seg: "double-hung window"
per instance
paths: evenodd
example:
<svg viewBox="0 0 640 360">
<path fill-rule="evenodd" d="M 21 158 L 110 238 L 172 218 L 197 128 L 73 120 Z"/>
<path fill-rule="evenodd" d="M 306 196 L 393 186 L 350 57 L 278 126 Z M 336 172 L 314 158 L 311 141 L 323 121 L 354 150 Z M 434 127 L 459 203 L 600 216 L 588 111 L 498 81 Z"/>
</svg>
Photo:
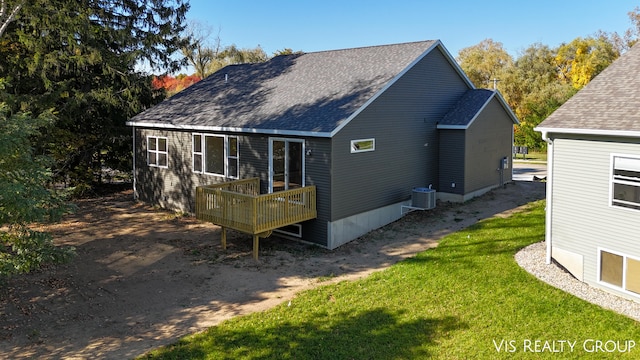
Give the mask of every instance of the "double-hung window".
<svg viewBox="0 0 640 360">
<path fill-rule="evenodd" d="M 193 172 L 202 173 L 227 177 L 237 179 L 239 176 L 239 166 L 238 139 L 236 136 L 193 134 Z"/>
<path fill-rule="evenodd" d="M 614 206 L 640 210 L 640 158 L 620 155 L 614 155 L 612 158 L 611 196 L 611 205 Z"/>
<path fill-rule="evenodd" d="M 193 171 L 199 173 L 203 173 L 203 158 L 202 135 L 198 134 L 193 134 L 192 148 L 193 152 Z"/>
<path fill-rule="evenodd" d="M 148 136 L 147 139 L 147 163 L 149 166 L 160 167 L 168 168 L 168 141 L 166 137 Z"/>
</svg>

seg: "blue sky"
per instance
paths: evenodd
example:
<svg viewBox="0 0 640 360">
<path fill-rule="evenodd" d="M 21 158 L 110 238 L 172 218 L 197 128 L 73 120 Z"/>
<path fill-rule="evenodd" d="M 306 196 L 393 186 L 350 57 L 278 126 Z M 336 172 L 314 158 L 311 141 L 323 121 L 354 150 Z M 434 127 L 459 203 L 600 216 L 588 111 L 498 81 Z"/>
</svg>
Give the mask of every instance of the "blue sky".
<svg viewBox="0 0 640 360">
<path fill-rule="evenodd" d="M 270 55 L 277 50 L 285 48 L 307 52 L 435 39 L 440 39 L 451 54 L 456 57 L 460 49 L 478 44 L 483 39 L 490 38 L 501 43 L 512 56 L 516 56 L 530 45 L 538 42 L 554 47 L 577 37 L 586 37 L 600 30 L 622 34 L 631 26 L 627 13 L 640 6 L 640 2 L 628 0 L 539 0 L 535 1 L 525 0 L 422 0 L 410 1 L 398 0 L 376 1 L 324 0 L 316 1 L 298 0 L 294 1 L 264 0 L 191 0 L 191 9 L 186 17 L 212 28 L 215 36 L 219 29 L 223 46 L 234 44 L 242 48 L 252 48 L 259 45 Z"/>
</svg>

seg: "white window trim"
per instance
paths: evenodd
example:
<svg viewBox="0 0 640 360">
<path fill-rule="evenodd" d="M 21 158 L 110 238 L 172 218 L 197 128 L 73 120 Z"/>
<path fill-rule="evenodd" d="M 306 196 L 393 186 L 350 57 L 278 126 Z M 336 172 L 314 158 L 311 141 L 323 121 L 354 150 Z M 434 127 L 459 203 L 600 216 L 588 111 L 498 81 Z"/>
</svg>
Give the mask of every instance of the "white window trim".
<svg viewBox="0 0 640 360">
<path fill-rule="evenodd" d="M 151 167 L 168 168 L 169 160 L 168 152 L 169 144 L 168 137 L 158 136 L 147 135 L 147 147 L 146 151 L 147 155 L 147 165 Z M 166 155 L 167 161 L 167 165 L 157 165 L 160 153 Z M 166 144 L 167 149 L 165 151 L 161 151 L 158 147 L 160 139 L 164 139 Z M 156 153 L 156 164 L 150 164 L 150 153 Z M 151 139 L 155 140 L 156 146 L 156 150 L 151 150 L 149 144 Z"/>
<path fill-rule="evenodd" d="M 204 156 L 203 157 L 203 165 L 202 169 L 204 174 L 213 176 L 222 177 L 226 177 L 227 169 L 227 152 L 226 139 L 225 135 L 211 134 L 203 134 L 202 139 L 202 147 Z M 221 174 L 219 173 L 207 172 L 206 167 L 207 162 L 206 139 L 209 138 L 223 138 L 223 172 L 225 172 Z"/>
<path fill-rule="evenodd" d="M 608 199 L 610 207 L 627 211 L 639 212 L 640 210 L 618 205 L 614 201 L 614 183 L 636 186 L 640 187 L 638 183 L 633 182 L 629 182 L 619 179 L 615 179 L 614 174 L 615 158 L 619 157 L 640 160 L 640 156 L 636 155 L 623 154 L 617 153 L 612 153 L 610 156 L 610 166 L 609 195 Z M 616 200 L 616 202 L 621 203 L 627 203 L 631 205 L 640 206 L 640 203 L 627 202 L 620 200 Z"/>
<path fill-rule="evenodd" d="M 627 278 L 626 280 L 627 270 L 627 259 L 629 258 L 636 261 L 640 261 L 640 258 L 616 251 L 601 247 L 597 247 L 597 280 L 598 284 L 636 297 L 640 297 L 640 294 L 632 291 L 626 290 L 626 286 Z M 622 282 L 623 286 L 619 287 L 610 283 L 601 280 L 601 254 L 603 251 L 606 252 L 623 257 Z"/>
<path fill-rule="evenodd" d="M 302 169 L 302 182 L 301 186 L 304 187 L 306 186 L 306 141 L 303 139 L 291 138 L 273 137 L 269 137 L 269 149 L 268 153 L 269 161 L 268 165 L 269 167 L 269 174 L 268 189 L 269 193 L 273 193 L 274 166 L 273 161 L 274 154 L 273 151 L 273 145 L 274 141 L 281 141 L 287 143 L 295 142 L 302 144 L 302 165 L 301 163 Z"/>
<path fill-rule="evenodd" d="M 201 133 L 192 133 L 192 163 L 195 162 L 195 154 L 201 155 L 201 171 L 196 171 L 194 166 L 192 165 L 193 172 L 206 175 L 234 179 L 239 179 L 240 155 L 239 147 L 240 147 L 239 137 L 235 135 L 225 135 Z M 206 137 L 214 137 L 223 138 L 223 146 L 224 174 L 214 173 L 206 171 Z M 237 142 L 237 156 L 230 156 L 230 145 L 229 138 L 235 138 Z M 237 162 L 237 174 L 229 174 L 229 159 L 235 159 Z M 200 135 L 201 147 L 201 153 L 195 152 L 194 137 Z"/>
<path fill-rule="evenodd" d="M 350 143 L 350 152 L 353 153 L 358 153 L 375 151 L 375 138 L 367 138 L 365 139 L 359 139 L 351 140 Z M 372 148 L 368 149 L 358 149 L 355 145 L 356 143 L 363 142 L 370 142 L 368 141 L 372 142 Z"/>
<path fill-rule="evenodd" d="M 225 171 L 228 178 L 235 179 L 239 179 L 240 163 L 239 139 L 238 136 L 232 135 L 225 135 Z M 230 158 L 236 160 L 236 174 L 233 175 L 229 174 L 229 162 Z M 237 155 L 231 155 L 231 144 L 230 139 L 236 138 L 236 149 Z"/>
<path fill-rule="evenodd" d="M 204 151 L 203 147 L 204 143 L 202 139 L 203 139 L 203 134 L 197 133 L 192 133 L 192 169 L 194 173 L 200 173 L 198 174 L 204 173 Z M 196 142 L 195 139 L 196 136 L 200 136 L 200 152 L 197 152 L 195 149 Z M 196 170 L 196 155 L 200 155 L 200 169 L 202 170 Z"/>
</svg>

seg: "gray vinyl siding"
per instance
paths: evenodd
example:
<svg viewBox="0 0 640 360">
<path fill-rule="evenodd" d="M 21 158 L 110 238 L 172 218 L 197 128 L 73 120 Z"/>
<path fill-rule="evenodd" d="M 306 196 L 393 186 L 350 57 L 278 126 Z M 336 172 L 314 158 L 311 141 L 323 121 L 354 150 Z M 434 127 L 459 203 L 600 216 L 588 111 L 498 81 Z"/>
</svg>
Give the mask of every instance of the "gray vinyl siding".
<svg viewBox="0 0 640 360">
<path fill-rule="evenodd" d="M 482 189 L 501 185 L 500 172 L 496 170 L 500 167 L 501 159 L 506 157 L 510 167 L 505 170 L 502 179 L 504 183 L 511 181 L 511 155 L 513 140 L 513 123 L 497 100 L 493 98 L 466 131 L 464 192 L 468 193 Z"/>
<path fill-rule="evenodd" d="M 144 202 L 172 210 L 195 213 L 195 187 L 232 180 L 219 176 L 193 172 L 192 134 L 226 135 L 225 133 L 212 133 L 181 131 L 173 131 L 137 128 L 135 132 L 136 140 L 136 183 L 137 197 Z M 307 139 L 305 146 L 312 154 L 305 157 L 306 175 L 305 184 L 317 186 L 317 203 L 318 219 L 304 222 L 302 233 L 304 240 L 326 246 L 327 242 L 327 223 L 330 213 L 330 150 L 330 139 Z M 260 135 L 239 135 L 227 132 L 227 135 L 238 136 L 239 164 L 239 178 L 259 177 L 261 181 L 261 193 L 268 192 L 269 137 Z M 147 136 L 168 137 L 168 168 L 151 167 L 147 165 Z"/>
<path fill-rule="evenodd" d="M 332 168 L 331 217 L 332 221 L 409 199 L 413 188 L 433 185 L 437 189 L 438 175 L 438 136 L 436 124 L 469 87 L 438 49 L 432 51 L 389 88 L 346 126 L 334 136 L 332 147 Z M 375 138 L 375 152 L 350 153 L 350 140 Z"/>
<path fill-rule="evenodd" d="M 555 139 L 553 147 L 552 212 L 551 233 L 553 246 L 578 254 L 583 255 L 584 280 L 592 285 L 602 287 L 598 284 L 597 263 L 597 247 L 601 247 L 636 257 L 640 257 L 640 240 L 638 230 L 640 222 L 640 211 L 610 207 L 611 154 L 623 154 L 640 156 L 640 143 L 627 140 L 591 137 L 586 139 Z"/>
<path fill-rule="evenodd" d="M 179 211 L 185 211 L 189 210 L 184 202 L 186 197 L 183 193 L 184 189 L 192 179 L 181 180 L 180 178 L 189 174 L 191 166 L 183 153 L 182 148 L 189 145 L 184 143 L 184 137 L 175 136 L 172 131 L 158 130 L 136 129 L 135 134 L 136 151 L 135 158 L 135 189 L 137 198 L 147 203 Z M 168 144 L 168 168 L 155 167 L 147 165 L 147 140 L 148 136 L 166 137 Z"/>
<path fill-rule="evenodd" d="M 169 209 L 191 213 L 195 212 L 195 188 L 199 186 L 232 180 L 221 176 L 193 172 L 192 136 L 194 132 L 186 131 L 174 131 L 151 129 L 142 129 L 136 128 L 136 195 L 142 201 Z M 265 137 L 240 135 L 238 139 L 239 161 L 239 178 L 260 177 L 262 190 L 266 191 L 268 176 L 268 141 Z M 148 136 L 157 136 L 168 137 L 168 168 L 160 168 L 147 165 L 147 145 L 146 140 Z M 237 136 L 235 134 L 195 132 L 198 134 L 227 135 Z"/>
<path fill-rule="evenodd" d="M 439 165 L 439 178 L 437 191 L 463 195 L 465 188 L 465 139 L 466 130 L 461 130 L 443 129 L 438 131 L 440 136 L 439 143 L 439 150 L 440 154 Z"/>
<path fill-rule="evenodd" d="M 327 223 L 330 217 L 331 181 L 331 139 L 325 138 L 311 138 L 306 140 L 306 149 L 311 151 L 311 154 L 305 157 L 305 163 L 306 185 L 316 185 L 316 200 L 317 218 L 303 223 L 302 236 L 303 240 L 324 246 L 327 246 Z"/>
</svg>

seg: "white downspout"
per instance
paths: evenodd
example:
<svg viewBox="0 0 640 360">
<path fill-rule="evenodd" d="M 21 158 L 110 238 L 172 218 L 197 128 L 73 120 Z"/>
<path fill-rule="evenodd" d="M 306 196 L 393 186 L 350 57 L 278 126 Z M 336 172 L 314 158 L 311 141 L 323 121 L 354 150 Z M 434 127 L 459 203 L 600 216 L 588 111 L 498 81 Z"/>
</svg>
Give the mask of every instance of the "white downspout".
<svg viewBox="0 0 640 360">
<path fill-rule="evenodd" d="M 546 203 L 545 208 L 546 212 L 545 217 L 545 230 L 546 252 L 546 264 L 551 264 L 552 258 L 552 213 L 553 209 L 552 205 L 553 193 L 553 166 L 554 168 L 553 157 L 554 152 L 553 143 L 553 139 L 549 137 L 547 131 L 542 131 L 542 138 L 548 145 L 547 154 L 547 169 L 546 192 Z"/>
<path fill-rule="evenodd" d="M 136 130 L 134 125 L 132 128 L 133 134 L 132 132 L 133 150 L 133 192 L 134 200 L 138 199 L 137 187 L 137 183 L 136 162 Z"/>
<path fill-rule="evenodd" d="M 515 143 L 515 125 L 513 125 L 512 128 L 512 139 L 511 144 L 512 146 L 511 153 L 509 156 L 511 164 L 511 183 L 514 183 L 514 161 L 513 146 Z"/>
</svg>

